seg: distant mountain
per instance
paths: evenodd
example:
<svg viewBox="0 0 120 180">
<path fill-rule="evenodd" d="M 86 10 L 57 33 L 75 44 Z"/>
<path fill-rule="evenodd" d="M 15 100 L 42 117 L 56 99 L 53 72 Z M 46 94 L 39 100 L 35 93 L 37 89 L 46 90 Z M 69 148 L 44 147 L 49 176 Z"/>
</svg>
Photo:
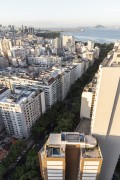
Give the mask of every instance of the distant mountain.
<svg viewBox="0 0 120 180">
<path fill-rule="evenodd" d="M 95 28 L 104 28 L 104 26 L 102 25 L 96 25 Z"/>
</svg>

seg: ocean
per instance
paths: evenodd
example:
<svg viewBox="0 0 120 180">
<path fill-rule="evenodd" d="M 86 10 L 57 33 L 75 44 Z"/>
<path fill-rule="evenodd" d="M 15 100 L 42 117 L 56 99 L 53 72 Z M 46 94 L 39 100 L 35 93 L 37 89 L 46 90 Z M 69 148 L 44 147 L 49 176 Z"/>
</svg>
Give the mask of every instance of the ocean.
<svg viewBox="0 0 120 180">
<path fill-rule="evenodd" d="M 106 43 L 115 42 L 116 40 L 120 40 L 120 29 L 110 28 L 84 28 L 85 31 L 76 31 L 62 32 L 62 34 L 68 35 L 72 35 L 76 38 L 74 39 L 80 41 L 85 42 L 89 40 L 92 40 L 99 43 Z"/>
</svg>

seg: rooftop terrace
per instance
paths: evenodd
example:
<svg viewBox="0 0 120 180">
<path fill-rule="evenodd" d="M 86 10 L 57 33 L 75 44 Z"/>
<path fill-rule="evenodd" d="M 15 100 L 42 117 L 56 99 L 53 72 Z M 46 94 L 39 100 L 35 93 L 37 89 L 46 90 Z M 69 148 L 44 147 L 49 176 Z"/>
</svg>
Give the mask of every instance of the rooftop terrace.
<svg viewBox="0 0 120 180">
<path fill-rule="evenodd" d="M 26 101 L 28 97 L 31 97 L 36 95 L 37 88 L 32 87 L 28 87 L 18 86 L 13 90 L 15 91 L 12 91 L 9 97 L 3 97 L 0 102 L 3 103 L 8 103 L 13 104 L 18 103 L 16 104 L 21 104 L 21 103 Z"/>
<path fill-rule="evenodd" d="M 86 135 L 76 132 L 63 132 L 59 134 L 50 134 L 49 138 L 48 140 L 44 146 L 41 150 L 41 155 L 45 157 L 55 157 L 60 158 L 65 157 L 66 153 L 66 148 L 71 146 L 71 147 L 75 145 L 76 147 L 76 144 L 79 148 L 80 153 L 81 151 L 81 157 L 86 158 L 100 158 L 102 157 L 100 149 L 97 143 L 97 139 L 90 135 Z"/>
<path fill-rule="evenodd" d="M 100 147 L 97 147 L 93 148 L 89 148 L 81 149 L 81 156 L 84 158 L 101 158 L 102 157 L 101 152 L 99 148 Z"/>
</svg>

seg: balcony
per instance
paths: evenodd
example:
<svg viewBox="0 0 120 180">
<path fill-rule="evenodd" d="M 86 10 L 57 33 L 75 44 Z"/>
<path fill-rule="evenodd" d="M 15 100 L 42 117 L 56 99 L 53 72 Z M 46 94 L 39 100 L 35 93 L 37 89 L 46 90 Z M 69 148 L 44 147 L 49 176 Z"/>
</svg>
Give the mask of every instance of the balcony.
<svg viewBox="0 0 120 180">
<path fill-rule="evenodd" d="M 85 148 L 81 150 L 81 157 L 84 158 L 102 158 L 101 152 L 99 147 L 97 146 L 93 148 Z"/>
<path fill-rule="evenodd" d="M 65 156 L 65 155 L 64 151 L 60 148 L 58 147 L 48 147 L 50 148 L 46 149 L 46 156 L 48 157 L 57 158 L 55 157 L 60 158 Z"/>
</svg>

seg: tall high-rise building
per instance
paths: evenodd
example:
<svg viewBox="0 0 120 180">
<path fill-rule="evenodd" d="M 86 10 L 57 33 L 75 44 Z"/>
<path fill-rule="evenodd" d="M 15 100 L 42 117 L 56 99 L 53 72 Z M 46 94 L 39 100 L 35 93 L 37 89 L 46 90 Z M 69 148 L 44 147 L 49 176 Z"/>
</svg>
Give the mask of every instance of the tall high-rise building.
<svg viewBox="0 0 120 180">
<path fill-rule="evenodd" d="M 39 151 L 38 155 L 39 155 L 40 168 L 41 174 L 44 180 L 98 180 L 102 163 L 102 157 L 100 149 L 95 138 L 90 135 L 87 135 L 81 134 L 77 132 L 72 132 L 66 133 L 68 132 L 63 132 L 59 134 L 50 134 L 48 141 L 46 143 L 43 148 Z"/>
<path fill-rule="evenodd" d="M 26 25 L 24 28 L 24 33 L 27 33 L 28 31 L 28 29 Z"/>
<path fill-rule="evenodd" d="M 0 85 L 0 100 L 4 97 L 8 97 L 10 94 L 10 89 L 9 89 L 6 87 L 2 85 Z M 4 123 L 1 112 L 0 110 L 0 132 L 5 128 Z"/>
<path fill-rule="evenodd" d="M 99 68 L 95 98 L 93 110 L 91 129 L 92 134 L 96 136 L 99 142 L 104 160 L 100 176 L 100 180 L 111 180 L 118 160 L 120 153 L 120 126 L 119 128 L 120 120 L 120 44 L 119 46 L 114 48 L 108 55 L 100 66 Z"/>
<path fill-rule="evenodd" d="M 29 35 L 30 34 L 34 34 L 34 28 L 33 27 L 29 27 L 28 30 Z"/>
<path fill-rule="evenodd" d="M 88 40 L 88 42 L 87 47 L 89 51 L 94 49 L 94 42 L 90 40 Z"/>
<path fill-rule="evenodd" d="M 0 40 L 0 50 L 4 56 L 7 56 L 8 55 L 8 51 L 11 50 L 12 46 L 12 43 L 10 39 L 4 39 L 6 38 Z"/>
<path fill-rule="evenodd" d="M 64 35 L 63 37 L 62 35 L 62 47 L 68 49 L 73 49 L 74 51 L 75 47 L 75 40 L 73 36 L 68 35 Z"/>
<path fill-rule="evenodd" d="M 41 114 L 45 112 L 45 103 L 44 92 L 39 89 L 38 88 L 25 86 L 26 87 L 20 86 L 16 86 L 12 92 L 10 92 L 9 96 L 3 96 L 0 100 L 0 109 L 3 121 L 4 121 L 5 127 L 8 133 L 12 135 L 15 135 L 21 138 L 26 137 L 24 138 L 28 138 L 31 133 L 31 129 L 35 122 L 41 115 Z"/>
</svg>

